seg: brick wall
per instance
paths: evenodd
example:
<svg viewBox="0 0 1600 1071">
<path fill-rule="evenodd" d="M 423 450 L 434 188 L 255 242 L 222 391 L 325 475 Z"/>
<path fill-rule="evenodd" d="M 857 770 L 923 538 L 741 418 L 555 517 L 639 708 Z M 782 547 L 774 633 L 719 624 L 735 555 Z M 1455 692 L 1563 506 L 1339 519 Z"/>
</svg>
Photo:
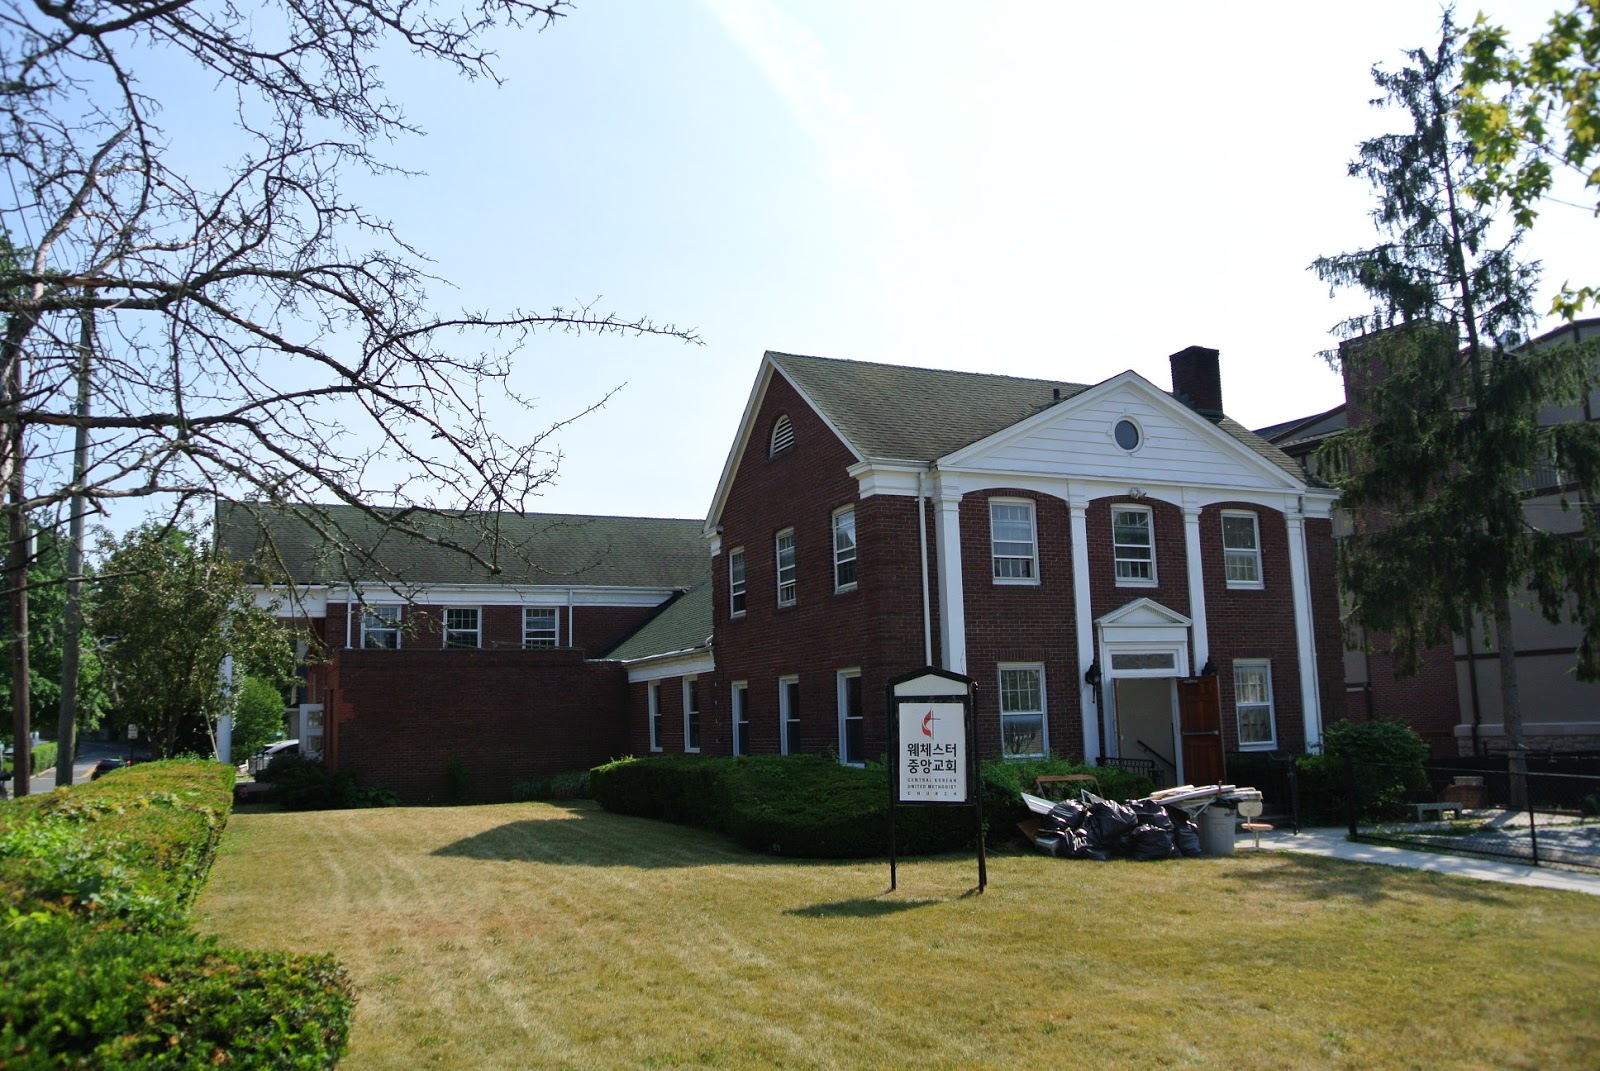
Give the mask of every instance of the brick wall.
<svg viewBox="0 0 1600 1071">
<path fill-rule="evenodd" d="M 1180 507 L 1167 502 L 1150 499 L 1139 500 L 1128 496 L 1114 496 L 1091 501 L 1086 511 L 1092 616 L 1097 619 L 1131 602 L 1147 597 L 1185 616 L 1190 616 L 1183 512 Z M 1111 508 L 1114 503 L 1151 507 L 1158 587 L 1117 586 L 1115 573 L 1115 560 L 1111 526 Z"/>
<path fill-rule="evenodd" d="M 1304 709 L 1300 685 L 1300 665 L 1293 599 L 1286 518 L 1282 512 L 1247 503 L 1221 503 L 1203 508 L 1199 522 L 1211 661 L 1219 676 L 1225 751 L 1239 750 L 1232 662 L 1237 659 L 1270 659 L 1272 694 L 1279 750 L 1300 751 L 1304 748 Z M 1253 512 L 1257 517 L 1263 586 L 1259 589 L 1227 587 L 1220 514 L 1225 510 Z"/>
<path fill-rule="evenodd" d="M 1044 665 L 1049 748 L 1056 754 L 1082 759 L 1083 729 L 1079 698 L 1070 516 L 1065 500 L 1018 489 L 995 489 L 963 496 L 960 513 L 963 584 L 966 612 L 967 674 L 976 680 L 976 711 L 980 752 L 985 758 L 1002 755 L 998 687 L 1000 663 L 1039 663 Z M 1034 505 L 1038 584 L 999 584 L 993 580 L 990 503 L 993 498 L 1029 500 Z"/>
<path fill-rule="evenodd" d="M 470 798 L 477 801 L 507 801 L 515 781 L 594 766 L 626 751 L 627 684 L 619 664 L 588 662 L 575 650 L 408 650 L 394 651 L 336 650 L 330 669 L 337 682 L 326 716 L 330 766 L 355 772 L 363 782 L 390 788 L 409 804 L 447 799 L 446 766 L 454 758 L 467 768 Z"/>
<path fill-rule="evenodd" d="M 919 547 L 915 499 L 878 496 L 859 501 L 856 482 L 845 470 L 856 458 L 780 376 L 774 376 L 756 418 L 750 443 L 737 464 L 722 518 L 722 553 L 712 562 L 717 670 L 701 707 L 703 753 L 731 754 L 730 683 L 748 681 L 752 754 L 780 751 L 778 678 L 799 675 L 801 747 L 807 753 L 834 754 L 839 748 L 837 671 L 849 668 L 861 669 L 866 756 L 876 758 L 887 749 L 884 690 L 887 679 L 924 665 Z M 832 520 L 835 509 L 847 505 L 856 507 L 858 583 L 854 591 L 836 592 L 833 579 Z M 791 526 L 796 534 L 796 605 L 776 607 L 776 533 Z M 741 618 L 729 618 L 727 554 L 741 546 L 745 552 L 747 611 Z M 772 422 L 785 413 L 794 424 L 794 446 L 774 457 L 767 456 Z M 633 741 L 645 739 L 643 686 L 635 686 Z M 675 706 L 678 736 L 668 727 L 668 750 L 681 749 L 681 706 Z M 930 569 L 933 561 L 931 507 L 928 534 Z"/>
</svg>

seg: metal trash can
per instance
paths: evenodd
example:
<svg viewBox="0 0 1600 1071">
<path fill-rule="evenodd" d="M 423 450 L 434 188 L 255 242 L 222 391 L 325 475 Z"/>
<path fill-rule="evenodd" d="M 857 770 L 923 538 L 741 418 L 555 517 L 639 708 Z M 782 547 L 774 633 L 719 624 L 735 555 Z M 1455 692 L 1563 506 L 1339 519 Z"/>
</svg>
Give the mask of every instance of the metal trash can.
<svg viewBox="0 0 1600 1071">
<path fill-rule="evenodd" d="M 1237 815 L 1233 809 L 1214 805 L 1205 810 L 1199 817 L 1199 833 L 1202 850 L 1206 856 L 1234 855 L 1235 843 Z"/>
</svg>

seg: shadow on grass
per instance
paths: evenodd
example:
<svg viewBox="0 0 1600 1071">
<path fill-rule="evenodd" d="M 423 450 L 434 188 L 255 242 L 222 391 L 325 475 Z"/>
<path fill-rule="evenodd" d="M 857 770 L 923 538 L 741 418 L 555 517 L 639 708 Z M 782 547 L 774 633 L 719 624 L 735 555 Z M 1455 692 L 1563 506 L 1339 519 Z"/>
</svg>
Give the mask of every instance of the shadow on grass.
<svg viewBox="0 0 1600 1071">
<path fill-rule="evenodd" d="M 1456 877 L 1374 863 L 1283 853 L 1264 858 L 1262 867 L 1253 870 L 1238 885 L 1240 896 L 1248 898 L 1253 887 L 1265 882 L 1286 894 L 1316 901 L 1346 898 L 1372 903 L 1388 900 L 1398 895 L 1425 895 L 1470 903 L 1502 905 L 1510 903 L 1501 886 L 1469 878 Z"/>
<path fill-rule="evenodd" d="M 434 856 L 562 865 L 651 869 L 710 866 L 850 866 L 873 861 L 869 859 L 808 859 L 764 854 L 742 846 L 720 834 L 695 827 L 614 814 L 589 806 L 560 807 L 560 817 L 511 821 L 434 850 Z"/>
<path fill-rule="evenodd" d="M 783 914 L 791 916 L 810 918 L 872 918 L 890 915 L 942 902 L 934 899 L 896 900 L 886 900 L 871 898 L 857 898 L 847 900 L 786 910 Z"/>
</svg>

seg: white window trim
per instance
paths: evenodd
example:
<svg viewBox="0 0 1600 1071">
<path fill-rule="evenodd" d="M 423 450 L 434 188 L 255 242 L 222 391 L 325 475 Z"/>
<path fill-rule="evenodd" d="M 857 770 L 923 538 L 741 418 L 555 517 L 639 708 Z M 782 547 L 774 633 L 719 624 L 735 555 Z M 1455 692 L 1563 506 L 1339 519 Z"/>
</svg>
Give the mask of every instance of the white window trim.
<svg viewBox="0 0 1600 1071">
<path fill-rule="evenodd" d="M 740 546 L 729 551 L 728 560 L 729 595 L 729 618 L 739 618 L 746 615 L 748 604 L 748 583 L 747 564 L 744 547 Z M 735 581 L 734 568 L 735 560 L 739 565 L 740 576 Z M 736 606 L 736 598 L 744 598 L 745 607 Z"/>
<path fill-rule="evenodd" d="M 792 710 L 789 700 L 789 686 L 793 685 L 798 693 L 799 675 L 787 675 L 779 678 L 777 682 L 778 690 L 779 725 L 779 746 L 780 754 L 787 755 L 794 753 L 789 748 L 789 725 L 791 720 L 798 722 L 798 712 Z"/>
<path fill-rule="evenodd" d="M 1147 587 L 1151 588 L 1159 586 L 1159 579 L 1156 549 L 1154 539 L 1154 513 L 1152 507 L 1121 502 L 1111 503 L 1109 515 L 1113 550 L 1113 570 L 1116 587 Z M 1142 512 L 1147 518 L 1146 529 L 1149 535 L 1149 563 L 1151 576 L 1149 578 L 1125 577 L 1121 576 L 1117 568 L 1120 562 L 1117 551 L 1121 545 L 1117 543 L 1115 514 L 1119 512 Z"/>
<path fill-rule="evenodd" d="M 749 753 L 749 730 L 750 726 L 749 709 L 749 688 L 748 681 L 741 680 L 732 682 L 730 689 L 730 705 L 729 710 L 732 739 L 732 752 L 735 756 Z M 741 705 L 739 701 L 741 691 L 743 695 L 744 701 L 743 708 L 745 733 L 744 750 L 740 750 L 740 732 L 739 732 Z"/>
<path fill-rule="evenodd" d="M 1029 499 L 996 497 L 988 499 L 990 519 L 991 580 L 996 585 L 1019 586 L 1036 586 L 1040 583 L 1038 530 L 1035 503 Z M 998 506 L 1023 506 L 1027 509 L 1030 534 L 1029 577 L 1002 577 L 995 575 L 995 564 L 1002 558 L 1009 561 L 1021 561 L 1023 557 L 1016 555 L 1000 555 L 996 554 L 995 521 L 994 508 Z"/>
<path fill-rule="evenodd" d="M 797 542 L 794 528 L 790 527 L 779 531 L 774 538 L 774 558 L 776 570 L 776 605 L 780 607 L 788 607 L 796 605 L 798 592 L 797 579 Z M 782 541 L 787 536 L 789 540 L 790 563 L 788 567 L 789 579 L 786 585 L 784 575 Z M 785 585 L 792 590 L 787 601 L 783 596 Z"/>
<path fill-rule="evenodd" d="M 1272 682 L 1271 661 L 1267 659 L 1240 659 L 1232 661 L 1234 675 L 1236 732 L 1240 751 L 1266 751 L 1275 750 L 1277 746 L 1275 705 Z M 1263 669 L 1266 686 L 1266 700 L 1267 724 L 1270 731 L 1270 738 L 1266 741 L 1246 743 L 1243 739 L 1239 716 L 1241 705 L 1238 698 L 1237 682 L 1240 668 L 1258 668 Z M 1256 707 L 1263 705 L 1253 703 L 1248 706 Z"/>
<path fill-rule="evenodd" d="M 358 610 L 361 616 L 360 643 L 361 649 L 383 650 L 394 649 L 401 649 L 403 645 L 402 623 L 403 611 L 400 605 L 371 605 Z M 377 611 L 395 610 L 394 624 L 378 628 L 368 628 L 368 614 L 376 615 Z M 395 641 L 393 648 L 385 646 L 368 648 L 366 641 L 369 631 L 373 633 L 393 633 Z"/>
<path fill-rule="evenodd" d="M 1046 675 L 1043 663 L 999 663 L 996 671 L 997 703 L 1002 757 L 1007 760 L 1023 760 L 1044 757 L 1050 755 L 1048 700 L 1046 688 Z M 1040 707 L 1038 711 L 1016 711 L 1008 712 L 1004 710 L 1004 674 L 1008 671 L 1019 671 L 1032 672 L 1037 675 Z M 1034 716 L 1036 714 L 1041 720 L 1041 752 L 1025 754 L 1005 754 L 1005 722 L 1008 717 Z"/>
<path fill-rule="evenodd" d="M 865 764 L 865 753 L 857 760 L 847 760 L 847 681 L 861 678 L 861 671 L 858 666 L 836 672 L 836 684 L 838 747 L 839 762 L 843 765 L 862 768 Z M 862 710 L 859 717 L 854 720 L 861 722 L 862 732 L 862 748 L 865 752 L 865 697 L 863 692 L 862 697 Z"/>
<path fill-rule="evenodd" d="M 522 610 L 522 645 L 524 649 L 548 649 L 560 646 L 560 612 L 558 607 L 538 606 L 524 606 Z M 549 643 L 530 644 L 529 613 L 534 611 L 551 613 L 554 624 L 548 632 Z"/>
<path fill-rule="evenodd" d="M 691 733 L 691 713 L 698 719 L 700 714 L 699 705 L 699 690 L 697 686 L 698 675 L 690 675 L 683 678 L 682 685 L 683 725 L 683 749 L 685 753 L 698 753 L 702 750 L 698 745 L 690 747 Z M 690 696 L 694 695 L 695 703 L 691 707 Z"/>
<path fill-rule="evenodd" d="M 1264 589 L 1264 569 L 1263 565 L 1259 516 L 1254 511 L 1230 510 L 1223 510 L 1219 524 L 1221 531 L 1223 554 L 1223 569 L 1226 586 L 1231 589 Z M 1226 518 L 1247 518 L 1251 521 L 1254 541 L 1254 547 L 1249 549 L 1231 548 L 1226 543 L 1227 536 Z M 1230 554 L 1251 554 L 1254 560 L 1256 579 L 1252 581 L 1236 580 L 1228 578 L 1228 559 Z"/>
<path fill-rule="evenodd" d="M 442 611 L 442 646 L 447 649 L 482 649 L 483 616 L 482 607 L 445 607 Z M 449 623 L 451 613 L 470 612 L 474 614 L 475 626 L 471 629 L 452 627 Z M 472 635 L 473 641 L 470 645 L 454 644 L 450 642 L 452 635 L 468 634 Z"/>
<path fill-rule="evenodd" d="M 660 725 L 661 712 L 660 701 L 660 681 L 651 681 L 646 684 L 647 696 L 647 711 L 650 742 L 649 747 L 652 752 L 662 752 L 664 748 L 661 740 Z"/>
<path fill-rule="evenodd" d="M 833 511 L 831 528 L 833 548 L 833 576 L 836 594 L 857 590 L 859 575 L 859 560 L 855 522 L 855 509 L 853 505 L 847 505 Z M 838 541 L 839 525 L 840 519 L 847 514 L 851 517 L 850 533 L 851 541 L 848 563 L 854 567 L 855 579 L 843 584 L 839 582 L 840 566 L 846 563 L 841 557 Z"/>
</svg>

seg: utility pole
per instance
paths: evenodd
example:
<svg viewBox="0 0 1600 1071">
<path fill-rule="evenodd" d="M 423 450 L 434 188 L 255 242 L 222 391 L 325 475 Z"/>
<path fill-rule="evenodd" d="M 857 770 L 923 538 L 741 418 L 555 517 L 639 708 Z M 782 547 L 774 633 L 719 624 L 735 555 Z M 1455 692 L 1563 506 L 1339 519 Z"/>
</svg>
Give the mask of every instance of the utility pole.
<svg viewBox="0 0 1600 1071">
<path fill-rule="evenodd" d="M 88 446 L 88 428 L 81 422 L 75 431 L 68 545 L 67 549 L 61 693 L 58 733 L 57 786 L 73 785 L 76 744 L 77 692 L 82 619 L 81 592 L 84 522 L 86 510 L 84 487 Z M 95 330 L 94 314 L 87 299 L 81 315 L 81 330 L 75 413 L 79 418 L 87 418 L 90 410 L 90 376 Z M 92 298 L 93 288 L 85 288 L 85 299 Z"/>
</svg>

